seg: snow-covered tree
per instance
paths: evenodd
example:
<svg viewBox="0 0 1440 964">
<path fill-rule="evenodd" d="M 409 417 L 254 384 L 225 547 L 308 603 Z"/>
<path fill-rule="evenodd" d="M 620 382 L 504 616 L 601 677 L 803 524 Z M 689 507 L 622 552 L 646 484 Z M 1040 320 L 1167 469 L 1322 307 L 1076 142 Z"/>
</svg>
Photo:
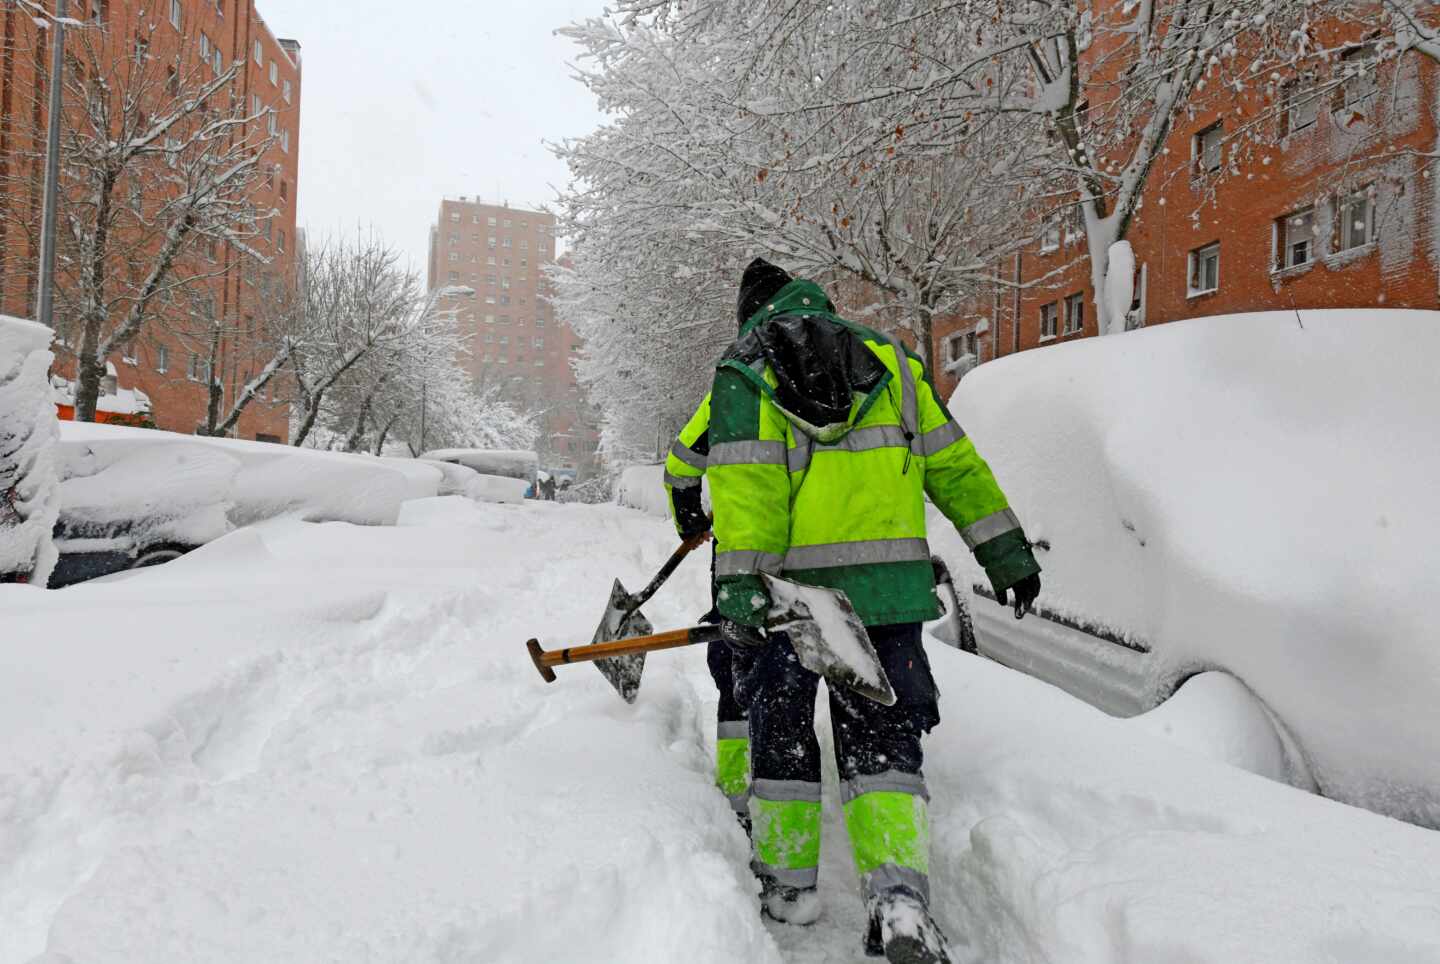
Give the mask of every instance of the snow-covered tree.
<svg viewBox="0 0 1440 964">
<path fill-rule="evenodd" d="M 257 209 L 251 198 L 264 182 L 263 158 L 273 139 L 265 122 L 269 109 L 253 115 L 237 83 L 244 63 L 220 64 L 213 57 L 195 58 L 185 44 L 173 57 L 152 52 L 152 37 L 162 22 L 158 18 L 132 37 L 95 23 L 69 31 L 60 166 L 55 303 L 61 334 L 77 353 L 76 418 L 93 420 L 108 357 L 160 320 L 204 341 L 207 331 L 193 331 L 177 304 L 211 285 L 227 268 L 213 253 L 227 243 L 238 258 L 258 257 L 247 245 L 271 212 Z M 0 189 L 23 191 L 41 168 L 38 157 L 10 166 L 11 178 Z M 38 248 L 38 226 L 24 219 L 16 226 L 31 237 L 31 250 Z"/>
<path fill-rule="evenodd" d="M 306 248 L 301 267 L 301 279 L 290 316 L 277 325 L 274 354 L 263 370 L 285 370 L 283 384 L 292 394 L 293 445 L 303 445 L 318 426 L 342 448 L 379 450 L 391 438 L 413 439 L 418 448 L 422 420 L 429 443 L 504 448 L 529 444 L 536 433 L 532 422 L 499 398 L 499 392 L 476 392 L 462 361 L 469 353 L 468 337 L 457 323 L 457 300 L 474 295 L 469 289 L 445 288 L 426 294 L 417 275 L 400 266 L 398 253 L 372 234 Z"/>
</svg>

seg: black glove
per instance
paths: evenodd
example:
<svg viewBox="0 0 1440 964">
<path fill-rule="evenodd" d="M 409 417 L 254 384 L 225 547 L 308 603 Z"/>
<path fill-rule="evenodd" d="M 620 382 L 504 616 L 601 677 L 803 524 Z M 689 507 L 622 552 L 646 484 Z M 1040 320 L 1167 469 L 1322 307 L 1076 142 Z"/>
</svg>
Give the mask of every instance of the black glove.
<svg viewBox="0 0 1440 964">
<path fill-rule="evenodd" d="M 1014 593 L 1014 610 L 1016 620 L 1022 619 L 1026 612 L 1033 611 L 1033 605 L 1039 594 L 1041 587 L 1040 578 L 1038 572 L 1027 576 L 1009 588 L 1009 592 Z M 1007 590 L 1001 589 L 997 595 L 997 600 L 1001 606 L 1007 605 Z"/>
<path fill-rule="evenodd" d="M 745 653 L 752 652 L 766 644 L 766 636 L 761 628 L 747 625 L 727 618 L 722 618 L 720 622 L 721 639 L 730 646 L 733 653 Z"/>
</svg>

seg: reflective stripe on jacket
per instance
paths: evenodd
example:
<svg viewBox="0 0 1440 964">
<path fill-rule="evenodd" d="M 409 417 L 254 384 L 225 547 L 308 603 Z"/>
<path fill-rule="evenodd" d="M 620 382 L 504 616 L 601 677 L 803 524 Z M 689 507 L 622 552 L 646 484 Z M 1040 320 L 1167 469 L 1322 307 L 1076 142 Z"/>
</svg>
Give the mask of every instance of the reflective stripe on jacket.
<svg viewBox="0 0 1440 964">
<path fill-rule="evenodd" d="M 888 370 L 877 386 L 863 399 L 856 393 L 847 432 L 825 443 L 800 430 L 778 401 L 776 375 L 764 358 L 747 364 L 728 355 L 717 372 L 711 396 L 707 467 L 716 533 L 720 612 L 733 619 L 754 624 L 762 619 L 758 572 L 783 573 L 796 581 L 844 590 L 866 625 L 925 621 L 940 614 L 926 536 L 925 495 L 956 525 L 997 588 L 1006 588 L 1038 570 L 1020 525 L 986 463 L 936 395 L 919 359 L 894 340 L 830 314 L 823 292 L 810 282 L 796 281 L 747 324 L 743 332 L 783 314 L 806 313 L 853 331 Z"/>
</svg>

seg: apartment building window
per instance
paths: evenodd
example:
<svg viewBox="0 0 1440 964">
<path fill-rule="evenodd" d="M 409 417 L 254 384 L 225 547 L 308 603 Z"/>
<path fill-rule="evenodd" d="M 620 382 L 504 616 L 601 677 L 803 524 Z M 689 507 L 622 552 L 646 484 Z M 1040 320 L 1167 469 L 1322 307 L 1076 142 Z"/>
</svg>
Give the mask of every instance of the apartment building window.
<svg viewBox="0 0 1440 964">
<path fill-rule="evenodd" d="M 1373 219 L 1373 204 L 1368 189 L 1356 193 L 1338 198 L 1336 202 L 1336 219 L 1338 227 L 1338 241 L 1337 250 L 1344 251 L 1364 246 L 1370 243 L 1372 237 Z"/>
<path fill-rule="evenodd" d="M 492 274 L 486 274 L 486 281 L 487 285 L 493 286 L 497 284 L 497 277 Z"/>
<path fill-rule="evenodd" d="M 533 361 L 534 367 L 543 367 L 544 363 L 543 359 L 538 358 Z"/>
<path fill-rule="evenodd" d="M 519 246 L 521 250 L 528 250 L 528 240 L 521 238 Z"/>
<path fill-rule="evenodd" d="M 268 113 L 268 130 L 271 137 L 277 135 L 279 128 L 277 115 L 273 112 Z"/>
<path fill-rule="evenodd" d="M 1083 329 L 1084 315 L 1084 292 L 1070 295 L 1065 298 L 1065 312 L 1063 333 L 1070 334 L 1079 332 Z"/>
<path fill-rule="evenodd" d="M 1341 67 L 1343 79 L 1340 92 L 1341 108 L 1360 112 L 1368 108 L 1377 91 L 1375 70 L 1377 58 L 1375 46 L 1371 43 L 1349 49 L 1341 55 Z"/>
<path fill-rule="evenodd" d="M 495 339 L 493 332 L 487 332 L 484 336 L 484 342 L 488 344 L 490 343 L 494 343 Z"/>
<path fill-rule="evenodd" d="M 484 319 L 485 323 L 493 325 L 496 321 L 496 316 L 493 314 L 485 314 Z"/>
<path fill-rule="evenodd" d="M 543 336 L 535 336 L 532 340 L 532 348 L 544 348 L 544 341 Z"/>
<path fill-rule="evenodd" d="M 545 327 L 545 319 L 542 317 L 537 315 L 534 322 L 535 327 Z"/>
<path fill-rule="evenodd" d="M 459 256 L 458 252 L 453 252 L 453 251 L 449 253 L 448 260 L 451 262 L 459 262 Z"/>
<path fill-rule="evenodd" d="M 179 80 L 177 70 L 173 67 L 167 67 L 166 91 L 172 97 L 178 96 L 179 92 Z"/>
<path fill-rule="evenodd" d="M 135 340 L 133 336 L 121 345 L 121 354 L 122 362 L 132 365 L 136 365 L 138 360 L 136 353 Z"/>
<path fill-rule="evenodd" d="M 281 136 L 280 143 L 282 151 L 288 154 L 290 151 L 290 133 L 288 129 L 281 131 Z"/>
<path fill-rule="evenodd" d="M 208 259 L 212 264 L 218 262 L 218 242 L 213 238 L 206 238 L 204 242 Z"/>
<path fill-rule="evenodd" d="M 502 260 L 502 265 L 507 268 L 511 266 L 512 262 L 510 257 L 503 257 Z"/>
<path fill-rule="evenodd" d="M 203 30 L 200 34 L 199 47 L 200 57 L 202 61 L 209 62 L 212 47 L 208 35 Z"/>
<path fill-rule="evenodd" d="M 1283 126 L 1282 135 L 1298 132 L 1314 125 L 1318 116 L 1318 100 L 1314 88 L 1314 74 L 1306 72 L 1285 84 L 1282 89 L 1282 116 Z"/>
<path fill-rule="evenodd" d="M 1060 239 L 1061 231 L 1059 223 L 1051 223 L 1046 225 L 1041 237 L 1040 250 L 1041 253 L 1047 253 L 1055 251 L 1060 247 Z"/>
<path fill-rule="evenodd" d="M 172 25 L 177 30 L 181 29 L 183 20 L 183 9 L 181 0 L 169 0 L 170 12 L 169 20 Z"/>
<path fill-rule="evenodd" d="M 286 249 L 286 235 L 283 229 L 277 232 L 277 249 L 280 253 L 284 253 Z"/>
<path fill-rule="evenodd" d="M 269 80 L 272 86 L 278 86 L 278 63 L 272 59 L 269 64 L 268 74 Z"/>
<path fill-rule="evenodd" d="M 492 294 L 487 294 L 485 297 L 485 303 L 492 305 L 496 304 L 496 296 Z"/>
<path fill-rule="evenodd" d="M 254 44 L 253 51 L 253 57 L 254 63 L 258 66 L 263 66 L 264 62 L 263 49 L 262 41 L 257 39 Z"/>
<path fill-rule="evenodd" d="M 507 306 L 511 303 L 510 296 L 506 294 L 501 294 L 498 302 L 502 305 L 507 305 Z"/>
<path fill-rule="evenodd" d="M 456 271 L 448 271 L 448 280 L 451 284 L 459 281 L 459 273 Z"/>
<path fill-rule="evenodd" d="M 512 220 L 508 218 L 505 218 L 502 223 L 504 228 L 508 229 L 512 227 Z"/>
<path fill-rule="evenodd" d="M 1191 252 L 1189 256 L 1189 277 L 1187 294 L 1191 296 L 1218 291 L 1220 247 L 1218 243 L 1213 243 Z"/>
<path fill-rule="evenodd" d="M 487 217 L 487 223 L 489 227 L 493 228 L 497 226 L 497 219 L 494 217 Z"/>
<path fill-rule="evenodd" d="M 491 250 L 495 250 L 497 242 L 496 238 L 492 236 L 487 239 L 488 248 Z"/>
<path fill-rule="evenodd" d="M 207 358 L 192 351 L 189 355 L 189 364 L 187 372 L 187 379 L 189 380 L 208 384 L 211 380 L 210 362 Z"/>
<path fill-rule="evenodd" d="M 155 348 L 155 369 L 157 373 L 165 374 L 168 370 L 168 349 L 165 345 L 160 345 Z"/>
<path fill-rule="evenodd" d="M 1222 163 L 1223 123 L 1216 123 L 1197 133 L 1193 139 L 1192 150 L 1196 165 L 1196 173 L 1201 175 L 1215 172 L 1220 170 Z"/>
<path fill-rule="evenodd" d="M 504 346 L 508 346 L 509 342 L 509 335 L 501 335 L 499 339 L 499 343 Z"/>
<path fill-rule="evenodd" d="M 1314 211 L 1312 207 L 1293 213 L 1277 220 L 1275 230 L 1276 238 L 1278 243 L 1276 265 L 1279 270 L 1303 266 L 1314 259 Z"/>
<path fill-rule="evenodd" d="M 502 290 L 509 290 L 511 286 L 510 278 L 504 276 L 501 280 L 501 286 Z"/>
<path fill-rule="evenodd" d="M 1042 340 L 1055 338 L 1057 334 L 1057 302 L 1052 302 L 1041 306 L 1040 313 L 1040 336 Z"/>
<path fill-rule="evenodd" d="M 519 267 L 528 267 L 528 258 L 521 258 L 519 261 Z"/>
<path fill-rule="evenodd" d="M 137 37 L 135 40 L 132 55 L 134 63 L 138 66 L 143 65 L 148 58 L 148 41 Z"/>
<path fill-rule="evenodd" d="M 502 247 L 508 249 L 512 248 L 512 239 L 509 237 L 505 237 L 502 243 Z"/>
<path fill-rule="evenodd" d="M 260 116 L 263 110 L 263 105 L 261 99 L 258 94 L 251 94 L 251 114 L 256 117 Z"/>
<path fill-rule="evenodd" d="M 511 324 L 511 319 L 509 315 L 501 315 L 500 318 L 500 324 L 505 325 Z"/>
<path fill-rule="evenodd" d="M 288 182 L 284 180 L 280 180 L 280 186 L 279 195 L 282 205 L 288 203 L 289 195 Z"/>
<path fill-rule="evenodd" d="M 293 94 L 291 81 L 287 79 L 283 81 L 282 88 L 282 96 L 285 102 L 288 104 L 292 103 Z"/>
<path fill-rule="evenodd" d="M 451 212 L 449 218 L 452 223 L 459 223 L 461 219 L 459 212 Z M 450 236 L 451 243 L 454 243 L 459 237 L 455 235 Z"/>
</svg>

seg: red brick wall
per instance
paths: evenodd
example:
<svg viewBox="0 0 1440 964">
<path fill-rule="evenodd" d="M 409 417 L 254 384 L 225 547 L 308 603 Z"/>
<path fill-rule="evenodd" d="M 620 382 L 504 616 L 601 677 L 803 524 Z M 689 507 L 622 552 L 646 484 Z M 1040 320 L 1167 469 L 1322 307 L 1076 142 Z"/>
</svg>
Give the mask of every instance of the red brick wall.
<svg viewBox="0 0 1440 964">
<path fill-rule="evenodd" d="M 224 63 L 243 58 L 246 65 L 234 89 L 249 105 L 254 97 L 277 111 L 278 130 L 288 131 L 288 144 L 272 147 L 264 163 L 278 169 L 253 199 L 257 207 L 274 206 L 269 238 L 260 238 L 252 245 L 274 260 L 267 271 L 279 279 L 290 275 L 296 246 L 301 69 L 298 44 L 283 44 L 270 33 L 251 0 L 183 0 L 180 31 L 169 24 L 169 0 L 104 0 L 106 44 L 129 44 L 143 22 L 160 24 L 151 38 L 152 57 L 197 56 L 201 31 L 220 49 Z M 39 165 L 14 160 L 16 151 L 44 151 L 36 133 L 45 130 L 46 77 L 34 65 L 48 63 L 42 34 L 27 16 L 7 6 L 0 13 L 0 33 L 7 41 L 0 55 L 0 165 L 30 167 L 36 188 L 32 196 L 0 199 L 36 226 L 40 218 Z M 208 345 L 162 324 L 151 324 L 136 342 L 134 363 L 125 362 L 118 352 L 112 358 L 120 388 L 139 388 L 151 397 L 155 422 L 164 429 L 190 433 L 205 420 L 207 393 L 204 383 L 188 378 L 190 353 L 208 357 Z M 214 262 L 195 254 L 185 269 L 219 273 L 208 291 L 227 328 L 236 330 L 222 345 L 218 374 L 224 386 L 226 406 L 262 363 L 252 337 L 268 313 L 260 291 L 247 281 L 239 252 L 229 245 L 219 245 Z M 26 317 L 34 316 L 34 257 L 23 234 L 0 220 L 0 262 L 7 268 L 0 280 L 0 311 Z M 239 437 L 288 437 L 288 405 L 275 401 L 272 397 L 252 403 L 236 426 Z M 56 344 L 56 373 L 73 378 L 75 357 L 65 345 Z M 71 17 L 101 6 L 100 0 L 69 0 Z M 72 33 L 67 49 L 77 57 L 85 50 Z M 162 347 L 169 359 L 161 372 Z M 275 64 L 275 82 L 270 81 L 271 63 Z"/>
<path fill-rule="evenodd" d="M 1407 149 L 1431 150 L 1436 140 L 1437 67 L 1413 53 L 1381 70 L 1378 96 L 1365 118 L 1357 119 L 1326 99 L 1314 125 L 1281 138 L 1278 123 L 1270 133 L 1276 143 L 1258 144 L 1238 160 L 1238 170 L 1211 186 L 1192 177 L 1192 138 L 1217 120 L 1238 124 L 1272 107 L 1258 92 L 1243 100 L 1200 100 L 1193 115 L 1182 115 L 1147 183 L 1143 204 L 1127 235 L 1144 276 L 1144 325 L 1232 312 L 1330 307 L 1440 308 L 1440 266 L 1435 249 L 1440 184 L 1419 174 L 1420 162 L 1402 155 Z M 946 338 L 990 326 L 980 338 L 982 360 L 1099 333 L 1084 237 L 1067 240 L 1054 252 L 1028 251 L 995 267 L 1006 279 L 1034 285 L 1021 292 L 983 290 L 960 312 L 936 325 L 936 358 L 943 358 Z M 1341 186 L 1346 191 L 1373 186 L 1377 198 L 1372 243 L 1360 249 L 1335 254 L 1334 207 Z M 1317 214 L 1319 255 L 1302 267 L 1277 271 L 1274 236 L 1276 220 L 1311 204 Z M 1085 323 L 1080 333 L 1041 340 L 1041 306 L 1055 302 L 1063 320 L 1065 296 L 1077 293 L 1085 295 Z M 1213 293 L 1194 295 L 1189 291 L 1190 252 L 1213 242 L 1220 243 L 1220 285 Z M 1333 24 L 1319 31 L 1328 42 L 1358 39 Z M 954 388 L 955 378 L 940 374 L 943 392 Z M 1380 135 L 1360 148 L 1359 133 Z M 1037 281 L 1053 270 L 1057 275 L 1043 283 Z"/>
</svg>

